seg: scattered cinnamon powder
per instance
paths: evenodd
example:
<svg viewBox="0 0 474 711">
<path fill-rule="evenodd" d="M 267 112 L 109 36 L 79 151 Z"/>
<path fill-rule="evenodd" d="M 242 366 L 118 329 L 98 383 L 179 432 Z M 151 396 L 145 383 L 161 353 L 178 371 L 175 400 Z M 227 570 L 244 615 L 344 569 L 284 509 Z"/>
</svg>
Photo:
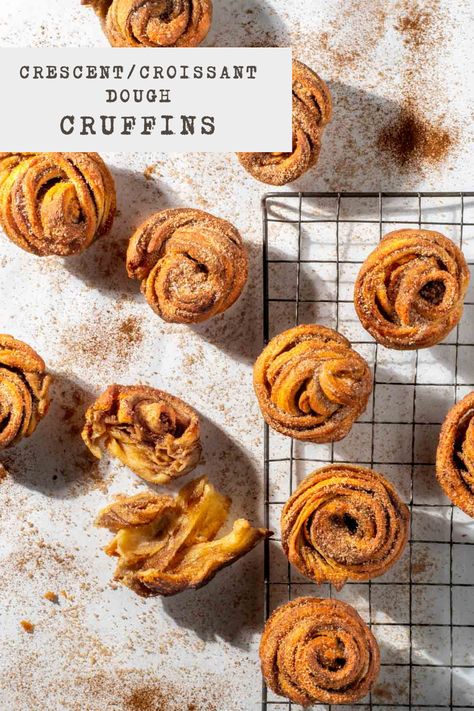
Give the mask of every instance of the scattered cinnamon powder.
<svg viewBox="0 0 474 711">
<path fill-rule="evenodd" d="M 377 144 L 380 151 L 388 153 L 400 168 L 412 167 L 418 163 L 433 165 L 441 163 L 447 156 L 456 139 L 456 131 L 445 129 L 440 119 L 435 123 L 424 117 L 419 109 L 409 99 L 400 109 L 398 117 L 394 123 L 390 123 L 381 130 Z"/>
<path fill-rule="evenodd" d="M 118 330 L 122 334 L 127 338 L 130 344 L 137 344 L 141 342 L 142 338 L 142 332 L 140 327 L 136 320 L 132 316 L 123 321 L 120 325 Z"/>
<path fill-rule="evenodd" d="M 168 693 L 155 686 L 138 687 L 131 692 L 129 696 L 125 700 L 125 707 L 126 711 L 147 711 L 150 709 L 171 709 L 171 705 L 173 700 Z"/>
<path fill-rule="evenodd" d="M 34 624 L 27 620 L 22 620 L 21 619 L 20 624 L 22 626 L 23 630 L 29 634 L 33 634 L 35 628 Z"/>
<path fill-rule="evenodd" d="M 166 684 L 159 687 L 155 685 L 146 686 L 146 685 L 135 688 L 125 700 L 124 711 L 179 711 L 198 711 L 205 708 L 193 702 L 187 703 L 182 697 L 186 692 L 180 693 L 179 689 L 174 689 Z M 218 707 L 211 703 L 209 699 L 205 706 L 206 711 L 218 711 Z"/>
<path fill-rule="evenodd" d="M 394 27 L 403 35 L 403 41 L 406 45 L 417 48 L 424 43 L 426 35 L 426 27 L 429 25 L 430 15 L 426 10 L 418 10 L 411 16 L 407 15 L 399 18 Z"/>
<path fill-rule="evenodd" d="M 444 31 L 441 9 L 439 0 L 432 0 L 429 5 L 429 9 L 417 0 L 403 0 L 399 3 L 401 14 L 395 23 L 395 29 L 402 35 L 402 39 L 405 45 L 411 49 L 416 51 L 423 47 L 436 48 L 443 39 Z"/>
<path fill-rule="evenodd" d="M 348 70 L 357 70 L 363 66 L 364 60 L 372 54 L 376 49 L 385 32 L 387 14 L 387 4 L 381 0 L 373 0 L 369 4 L 364 0 L 346 0 L 343 5 L 343 9 L 339 9 L 334 19 L 328 22 L 327 27 L 317 38 L 317 50 L 318 54 L 322 51 L 330 56 L 331 74 L 333 79 L 343 75 Z M 314 67 L 317 71 L 319 67 Z"/>
<path fill-rule="evenodd" d="M 398 6 L 400 14 L 393 25 L 399 33 L 406 48 L 405 66 L 402 76 L 402 103 L 397 114 L 379 131 L 378 148 L 401 170 L 415 170 L 420 173 L 426 166 L 434 167 L 442 164 L 459 141 L 459 131 L 455 118 L 439 108 L 444 108 L 440 98 L 444 97 L 443 86 L 444 78 L 440 76 L 437 61 L 440 51 L 446 40 L 446 33 L 449 22 L 438 0 L 431 1 L 429 9 L 419 0 L 399 0 Z"/>
<path fill-rule="evenodd" d="M 332 37 L 329 32 L 323 32 L 319 37 L 319 44 L 321 49 L 330 55 L 331 59 L 331 63 L 335 66 L 337 74 L 345 68 L 356 64 L 361 56 L 360 50 L 353 48 L 339 48 L 333 44 Z"/>
<path fill-rule="evenodd" d="M 393 695 L 390 689 L 384 687 L 380 685 L 381 686 L 376 686 L 373 691 L 379 699 L 381 699 L 388 702 L 392 702 L 394 699 Z"/>
<path fill-rule="evenodd" d="M 55 593 L 51 591 L 47 591 L 43 596 L 43 598 L 53 603 L 57 604 L 59 600 L 58 595 Z"/>
<path fill-rule="evenodd" d="M 228 686 L 221 679 L 203 672 L 202 684 L 190 688 L 162 679 L 158 679 L 149 673 L 134 669 L 105 670 L 84 676 L 80 674 L 72 676 L 74 691 L 73 695 L 67 681 L 59 684 L 56 688 L 56 697 L 58 701 L 58 708 L 66 708 L 63 702 L 67 699 L 67 711 L 84 711 L 84 701 L 77 698 L 78 690 L 82 698 L 90 701 L 86 705 L 88 710 L 116 708 L 122 711 L 221 711 L 233 708 Z M 23 694 L 28 693 L 29 697 L 35 694 L 37 687 L 30 687 L 31 676 L 25 685 L 23 675 L 18 678 Z"/>
<path fill-rule="evenodd" d="M 106 316 L 92 314 L 90 319 L 79 326 L 73 328 L 69 334 L 64 339 L 68 347 L 68 357 L 62 365 L 66 367 L 68 359 L 74 359 L 86 358 L 91 363 L 107 365 L 112 369 L 125 366 L 133 356 L 133 350 L 142 342 L 143 332 L 139 322 L 133 317 L 119 319 L 116 313 L 111 312 Z M 101 328 L 96 328 L 99 321 Z"/>
<path fill-rule="evenodd" d="M 421 562 L 413 563 L 411 567 L 411 571 L 412 575 L 419 575 L 426 572 L 430 567 L 433 567 L 426 561 L 419 561 Z"/>
</svg>

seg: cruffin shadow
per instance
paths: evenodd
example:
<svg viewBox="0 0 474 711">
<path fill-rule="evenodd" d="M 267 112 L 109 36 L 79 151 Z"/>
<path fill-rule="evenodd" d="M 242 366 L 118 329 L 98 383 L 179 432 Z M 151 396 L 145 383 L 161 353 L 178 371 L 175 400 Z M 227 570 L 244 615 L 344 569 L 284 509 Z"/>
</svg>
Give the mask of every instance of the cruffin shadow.
<svg viewBox="0 0 474 711">
<path fill-rule="evenodd" d="M 203 46 L 234 47 L 286 46 L 290 38 L 288 28 L 277 11 L 271 5 L 267 0 L 218 0 L 214 4 L 212 28 Z"/>
<path fill-rule="evenodd" d="M 80 434 L 83 426 L 85 410 L 94 398 L 87 386 L 78 380 L 73 380 L 63 373 L 52 371 L 53 381 L 51 388 L 51 402 L 50 409 L 33 434 L 0 454 L 0 462 L 15 481 L 31 489 L 38 491 L 51 498 L 68 499 L 82 495 L 98 483 L 101 477 L 97 461 L 85 446 Z"/>
<path fill-rule="evenodd" d="M 176 196 L 168 185 L 164 185 L 159 177 L 155 177 L 151 170 L 148 179 L 143 173 L 136 170 L 120 169 L 112 169 L 117 191 L 117 214 L 110 234 L 102 236 L 82 254 L 64 259 L 63 264 L 69 273 L 79 279 L 87 285 L 104 293 L 111 293 L 116 297 L 141 299 L 139 282 L 128 278 L 126 271 L 126 253 L 129 240 L 136 228 L 146 219 L 154 213 L 167 208 L 176 206 Z"/>
</svg>

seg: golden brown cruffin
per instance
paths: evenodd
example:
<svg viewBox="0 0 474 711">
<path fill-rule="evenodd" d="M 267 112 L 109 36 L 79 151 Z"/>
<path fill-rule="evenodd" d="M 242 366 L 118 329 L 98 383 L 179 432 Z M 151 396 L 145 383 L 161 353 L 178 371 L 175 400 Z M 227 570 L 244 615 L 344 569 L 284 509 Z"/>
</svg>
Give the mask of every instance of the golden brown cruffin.
<svg viewBox="0 0 474 711">
<path fill-rule="evenodd" d="M 82 252 L 98 237 L 109 232 L 112 226 L 116 207 L 116 198 L 114 181 L 107 167 L 97 153 L 0 153 L 0 222 L 8 237 L 17 245 L 27 251 L 40 256 L 56 255 L 67 256 Z"/>
<path fill-rule="evenodd" d="M 474 518 L 474 391 L 466 396 L 449 411 L 442 427 L 436 457 L 436 472 L 438 481 L 448 498 L 465 513 Z"/>
<path fill-rule="evenodd" d="M 246 519 L 235 520 L 231 533 L 219 538 L 215 538 L 227 519 L 231 501 L 217 492 L 204 476 L 189 483 L 181 490 L 176 498 L 148 493 L 143 493 L 130 497 L 123 496 L 100 512 L 95 525 L 108 529 L 117 535 L 105 549 L 106 554 L 120 558 L 113 578 L 129 587 L 141 596 L 171 596 L 188 589 L 202 587 L 212 579 L 218 571 L 234 562 L 255 547 L 258 542 L 272 535 L 270 531 L 252 527 Z"/>
<path fill-rule="evenodd" d="M 238 158 L 243 167 L 255 178 L 263 183 L 280 186 L 296 180 L 317 163 L 321 148 L 322 131 L 332 118 L 332 101 L 330 92 L 324 81 L 311 69 L 297 60 L 293 60 L 293 82 L 292 86 L 293 98 L 292 120 L 293 148 L 291 153 L 237 153 Z"/>
<path fill-rule="evenodd" d="M 385 574 L 401 556 L 408 540 L 409 530 L 409 512 L 392 485 L 378 473 L 364 467 L 338 463 L 326 466 L 314 472 L 303 481 L 284 506 L 281 519 L 282 545 L 289 560 L 301 573 L 319 584 L 329 582 L 339 589 L 348 581 L 366 581 Z"/>
<path fill-rule="evenodd" d="M 212 21 L 212 0 L 82 0 L 82 4 L 92 6 L 100 17 L 104 31 L 111 45 L 117 47 L 191 47 L 198 46 L 208 34 Z"/>
<path fill-rule="evenodd" d="M 82 434 L 83 440 L 94 455 L 100 459 L 104 448 L 143 479 L 156 484 L 165 484 L 193 470 L 199 462 L 201 453 L 199 418 L 195 411 L 180 399 L 163 391 L 147 386 L 121 386 L 114 383 L 105 391 L 86 412 L 86 421 Z"/>
<path fill-rule="evenodd" d="M 416 229 L 404 229 L 387 234 L 361 267 L 355 286 L 354 301 L 356 310 L 363 326 L 377 342 L 387 347 L 400 350 L 426 348 L 435 345 L 445 338 L 460 321 L 463 311 L 463 301 L 469 285 L 470 273 L 464 256 L 459 248 L 449 239 L 435 231 Z"/>
<path fill-rule="evenodd" d="M 153 310 L 167 322 L 176 323 L 199 323 L 225 311 L 239 298 L 246 283 L 248 274 L 248 257 L 240 235 L 236 228 L 228 222 L 202 211 L 193 209 L 168 209 L 153 215 L 140 226 L 130 240 L 127 255 L 127 269 L 129 277 L 140 280 L 142 291 Z"/>
<path fill-rule="evenodd" d="M 35 430 L 38 424 L 47 412 L 50 403 L 49 390 L 52 378 L 47 374 L 44 361 L 30 346 L 8 335 L 0 334 L 0 450 L 15 444 L 25 437 L 29 437 Z"/>
<path fill-rule="evenodd" d="M 255 363 L 254 372 L 254 388 L 264 417 L 269 426 L 283 434 L 300 440 L 321 443 L 338 441 L 347 435 L 356 419 L 365 411 L 372 388 L 372 378 L 368 364 L 351 346 L 348 340 L 336 331 L 319 325 L 300 325 L 284 332 L 272 339 Z"/>
<path fill-rule="evenodd" d="M 298 705 L 307 706 L 320 703 L 329 704 L 353 704 L 366 696 L 376 682 L 380 669 L 380 654 L 377 642 L 369 628 L 352 606 L 339 600 L 300 597 L 276 609 L 267 622 L 260 642 L 260 656 L 263 676 L 267 685 L 277 695 L 286 697 Z"/>
</svg>

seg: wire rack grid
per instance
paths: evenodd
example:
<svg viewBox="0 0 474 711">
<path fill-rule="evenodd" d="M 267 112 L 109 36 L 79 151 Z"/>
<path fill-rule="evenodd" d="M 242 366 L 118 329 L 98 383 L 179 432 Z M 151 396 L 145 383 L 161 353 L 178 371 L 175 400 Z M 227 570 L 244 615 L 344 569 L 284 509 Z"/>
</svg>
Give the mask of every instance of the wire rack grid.
<svg viewBox="0 0 474 711">
<path fill-rule="evenodd" d="M 440 425 L 451 406 L 474 387 L 474 288 L 468 293 L 462 323 L 445 341 L 434 348 L 421 351 L 390 351 L 379 345 L 362 329 L 354 310 L 352 298 L 353 282 L 363 261 L 386 233 L 406 227 L 421 227 L 437 230 L 452 238 L 463 250 L 471 268 L 474 264 L 474 193 L 270 193 L 263 198 L 263 235 L 264 339 L 266 344 L 275 334 L 300 323 L 317 322 L 340 330 L 373 367 L 374 385 L 371 406 L 344 441 L 333 445 L 313 445 L 286 439 L 265 426 L 264 444 L 265 525 L 278 533 L 266 543 L 264 564 L 265 620 L 278 605 L 301 595 L 332 596 L 351 602 L 372 628 L 381 646 L 382 666 L 380 677 L 370 696 L 354 706 L 316 706 L 315 711 L 406 709 L 474 709 L 474 522 L 450 503 L 436 484 L 433 464 Z M 336 460 L 371 466 L 392 480 L 411 511 L 411 537 L 403 559 L 383 577 L 364 584 L 347 584 L 341 592 L 311 583 L 290 567 L 282 551 L 279 536 L 279 520 L 282 506 L 301 480 L 313 470 Z M 262 709 L 296 709 L 292 703 L 272 694 L 263 683 Z"/>
</svg>

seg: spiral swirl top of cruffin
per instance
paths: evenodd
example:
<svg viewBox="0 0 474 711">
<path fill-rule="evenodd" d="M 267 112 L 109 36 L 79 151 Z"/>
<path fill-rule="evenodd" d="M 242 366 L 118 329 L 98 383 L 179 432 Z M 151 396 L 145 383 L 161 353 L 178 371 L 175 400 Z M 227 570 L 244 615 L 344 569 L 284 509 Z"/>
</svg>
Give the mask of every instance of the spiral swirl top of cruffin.
<svg viewBox="0 0 474 711">
<path fill-rule="evenodd" d="M 47 374 L 44 361 L 30 346 L 8 335 L 0 334 L 0 450 L 15 444 L 24 437 L 30 436 L 46 413 L 49 406 L 49 389 L 51 382 L 51 376 Z"/>
<path fill-rule="evenodd" d="M 246 519 L 236 520 L 231 532 L 220 538 L 216 538 L 228 516 L 231 500 L 218 493 L 204 476 L 189 483 L 181 490 L 176 498 L 145 493 L 130 497 L 120 497 L 99 514 L 96 525 L 106 528 L 116 534 L 106 549 L 106 554 L 120 558 L 114 577 L 142 596 L 171 596 L 190 588 L 198 588 L 208 583 L 219 570 L 231 564 L 251 550 L 260 541 L 271 535 L 269 530 L 252 527 Z"/>
<path fill-rule="evenodd" d="M 306 597 L 296 599 L 276 609 L 267 622 L 260 642 L 260 656 L 263 676 L 268 686 L 278 695 L 286 697 L 298 705 L 307 706 L 319 703 L 330 704 L 353 704 L 366 696 L 377 680 L 380 668 L 380 654 L 377 642 L 369 628 L 352 606 L 336 599 L 321 599 Z"/>
<path fill-rule="evenodd" d="M 409 532 L 409 512 L 392 485 L 378 473 L 360 466 L 336 463 L 317 470 L 303 481 L 284 506 L 281 519 L 282 545 L 289 560 L 300 572 L 319 584 L 329 582 L 340 588 L 349 580 L 356 581 L 370 580 L 387 572 L 401 556 L 407 543 Z"/>
<path fill-rule="evenodd" d="M 114 181 L 107 167 L 97 153 L 0 153 L 0 222 L 8 237 L 24 250 L 40 256 L 56 255 L 66 256 L 82 252 L 98 237 L 109 232 L 115 215 L 116 201 Z"/>
<path fill-rule="evenodd" d="M 213 9 L 212 0 L 82 0 L 82 4 L 92 6 L 101 19 L 105 33 L 111 45 L 115 47 L 191 47 L 199 45 L 206 37 L 211 26 Z"/>
<path fill-rule="evenodd" d="M 469 516 L 474 517 L 474 391 L 466 396 L 450 410 L 442 426 L 436 457 L 436 468 L 437 478 L 442 488 L 451 501 Z"/>
<path fill-rule="evenodd" d="M 197 466 L 201 453 L 199 418 L 195 411 L 180 399 L 163 391 L 147 386 L 122 386 L 114 384 L 107 389 L 86 412 L 86 420 L 82 435 L 84 441 L 95 456 L 100 459 L 102 449 L 106 449 L 142 478 L 155 484 L 165 484 L 189 472 Z"/>
<path fill-rule="evenodd" d="M 298 439 L 319 443 L 338 441 L 347 435 L 354 422 L 366 408 L 372 387 L 372 377 L 367 363 L 351 346 L 347 339 L 332 329 L 313 324 L 294 327 L 273 338 L 256 361 L 254 369 L 254 387 L 264 418 L 271 427 L 285 435 Z"/>
<path fill-rule="evenodd" d="M 152 309 L 166 321 L 177 323 L 195 323 L 202 322 L 228 309 L 239 297 L 247 281 L 248 269 L 248 257 L 240 235 L 236 228 L 228 222 L 202 211 L 193 209 L 168 209 L 153 215 L 140 226 L 130 240 L 127 255 L 127 268 L 129 277 L 141 280 L 141 289 Z"/>
<path fill-rule="evenodd" d="M 463 302 L 469 284 L 470 274 L 466 261 L 460 249 L 449 239 L 438 232 L 418 229 L 403 229 L 386 235 L 362 266 L 355 285 L 354 300 L 356 310 L 364 328 L 382 345 L 395 349 L 414 349 L 430 347 L 442 341 L 460 321 L 463 311 Z"/>
<path fill-rule="evenodd" d="M 264 183 L 274 185 L 283 185 L 293 181 L 300 177 L 317 163 L 320 154 L 322 133 L 332 116 L 332 101 L 330 92 L 324 81 L 312 70 L 301 62 L 293 59 L 292 102 L 292 133 L 293 147 L 291 153 L 238 153 L 238 158 L 245 169 L 255 178 Z"/>
</svg>

